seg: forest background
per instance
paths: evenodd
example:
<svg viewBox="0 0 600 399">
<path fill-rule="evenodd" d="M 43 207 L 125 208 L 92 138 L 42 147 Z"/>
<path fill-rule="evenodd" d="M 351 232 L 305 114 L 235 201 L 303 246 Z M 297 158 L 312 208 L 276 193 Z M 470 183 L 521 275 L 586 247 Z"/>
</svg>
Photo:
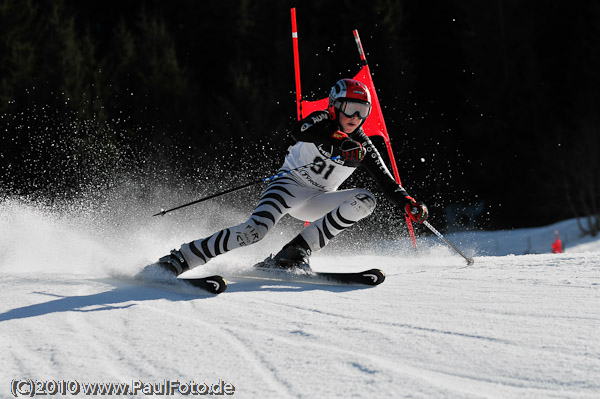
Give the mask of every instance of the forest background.
<svg viewBox="0 0 600 399">
<path fill-rule="evenodd" d="M 358 29 L 370 65 L 404 186 L 430 207 L 433 223 L 442 228 L 480 227 L 493 229 L 538 226 L 575 216 L 583 217 L 582 230 L 596 235 L 600 224 L 600 3 L 592 0 L 476 0 L 270 1 L 264 0 L 148 1 L 0 0 L 0 194 L 51 202 L 99 195 L 122 179 L 137 180 L 136 197 L 150 199 L 154 185 L 171 184 L 174 190 L 216 192 L 276 172 L 290 143 L 289 130 L 296 118 L 290 8 L 297 8 L 303 96 L 310 100 L 324 98 L 337 79 L 354 76 L 360 61 L 351 31 Z M 363 184 L 360 173 L 348 185 Z"/>
</svg>

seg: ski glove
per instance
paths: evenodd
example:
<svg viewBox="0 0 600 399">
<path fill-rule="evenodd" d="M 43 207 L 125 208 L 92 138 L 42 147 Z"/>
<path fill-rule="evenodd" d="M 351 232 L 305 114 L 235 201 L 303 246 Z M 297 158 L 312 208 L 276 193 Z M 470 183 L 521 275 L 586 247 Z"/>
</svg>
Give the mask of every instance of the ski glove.
<svg viewBox="0 0 600 399">
<path fill-rule="evenodd" d="M 349 137 L 347 134 L 340 131 L 336 131 L 331 137 L 336 140 L 340 141 L 339 147 L 338 147 L 341 152 L 341 158 L 344 162 L 344 165 L 347 166 L 357 167 L 364 158 L 365 152 L 363 146 L 357 141 Z"/>
<path fill-rule="evenodd" d="M 341 152 L 342 159 L 345 161 L 359 162 L 364 159 L 364 149 L 362 145 L 358 142 L 350 138 L 345 138 L 342 142 L 339 147 Z"/>
<path fill-rule="evenodd" d="M 428 216 L 428 208 L 424 203 L 415 201 L 411 196 L 405 196 L 407 202 L 405 206 L 405 211 L 412 221 L 420 224 L 427 220 Z"/>
</svg>

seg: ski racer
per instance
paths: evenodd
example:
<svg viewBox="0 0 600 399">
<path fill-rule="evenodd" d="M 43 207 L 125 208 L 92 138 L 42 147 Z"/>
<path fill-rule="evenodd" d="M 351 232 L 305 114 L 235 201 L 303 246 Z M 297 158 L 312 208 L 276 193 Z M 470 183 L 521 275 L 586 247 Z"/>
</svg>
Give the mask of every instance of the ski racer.
<svg viewBox="0 0 600 399">
<path fill-rule="evenodd" d="M 424 204 L 413 199 L 402 186 L 396 183 L 377 150 L 361 127 L 371 112 L 371 96 L 367 87 L 361 82 L 351 79 L 341 79 L 331 88 L 327 110 L 316 111 L 296 123 L 291 130 L 296 143 L 290 147 L 280 171 L 291 171 L 272 181 L 262 194 L 254 211 L 248 220 L 238 225 L 221 230 L 208 237 L 186 243 L 158 261 L 159 265 L 177 275 L 208 262 L 212 258 L 231 250 L 253 244 L 264 238 L 284 215 L 288 214 L 300 220 L 312 222 L 275 255 L 266 259 L 261 265 L 269 267 L 310 269 L 309 256 L 326 246 L 330 240 L 374 211 L 376 204 L 375 196 L 365 188 L 337 189 L 357 168 L 364 168 L 375 181 L 388 200 L 408 214 L 415 223 L 422 223 L 428 218 L 428 209 Z"/>
</svg>

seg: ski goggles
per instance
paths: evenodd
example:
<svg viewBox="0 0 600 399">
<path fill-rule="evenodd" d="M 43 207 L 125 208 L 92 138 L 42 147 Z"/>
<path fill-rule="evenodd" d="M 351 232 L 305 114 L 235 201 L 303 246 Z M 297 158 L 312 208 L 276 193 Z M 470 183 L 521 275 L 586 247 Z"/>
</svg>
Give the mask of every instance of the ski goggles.
<svg viewBox="0 0 600 399">
<path fill-rule="evenodd" d="M 350 118 L 357 114 L 360 119 L 365 119 L 369 116 L 371 109 L 371 105 L 367 103 L 348 101 L 336 101 L 336 107 L 346 116 Z"/>
</svg>

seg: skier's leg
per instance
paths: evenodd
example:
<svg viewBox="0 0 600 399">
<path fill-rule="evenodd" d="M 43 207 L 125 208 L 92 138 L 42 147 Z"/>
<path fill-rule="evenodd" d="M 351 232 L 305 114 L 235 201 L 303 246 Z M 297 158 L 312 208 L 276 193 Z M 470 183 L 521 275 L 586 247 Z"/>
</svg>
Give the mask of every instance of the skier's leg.
<svg viewBox="0 0 600 399">
<path fill-rule="evenodd" d="M 268 186 L 262 195 L 253 213 L 247 221 L 238 225 L 219 231 L 208 237 L 190 242 L 181 246 L 179 252 L 189 269 L 207 263 L 210 259 L 234 249 L 253 244 L 263 239 L 282 217 L 291 210 L 302 205 L 310 195 L 306 188 L 299 186 L 292 180 L 284 177 L 276 180 Z"/>
<path fill-rule="evenodd" d="M 372 213 L 376 205 L 376 200 L 372 193 L 364 189 L 353 189 L 329 193 L 325 193 L 309 201 L 301 208 L 294 212 L 294 216 L 302 214 L 309 219 L 319 212 L 322 216 L 324 208 L 328 210 L 325 215 L 314 221 L 280 251 L 274 258 L 275 262 L 280 266 L 294 266 L 308 263 L 308 256 L 324 247 L 335 236 L 354 224 Z M 338 204 L 334 209 L 330 209 L 333 202 Z"/>
<path fill-rule="evenodd" d="M 275 224 L 279 218 L 274 215 L 272 219 L 265 219 L 254 214 L 246 221 L 238 225 L 219 231 L 208 237 L 190 242 L 182 245 L 179 251 L 187 261 L 191 268 L 207 263 L 210 259 L 234 249 L 253 244 L 261 240 Z"/>
</svg>

